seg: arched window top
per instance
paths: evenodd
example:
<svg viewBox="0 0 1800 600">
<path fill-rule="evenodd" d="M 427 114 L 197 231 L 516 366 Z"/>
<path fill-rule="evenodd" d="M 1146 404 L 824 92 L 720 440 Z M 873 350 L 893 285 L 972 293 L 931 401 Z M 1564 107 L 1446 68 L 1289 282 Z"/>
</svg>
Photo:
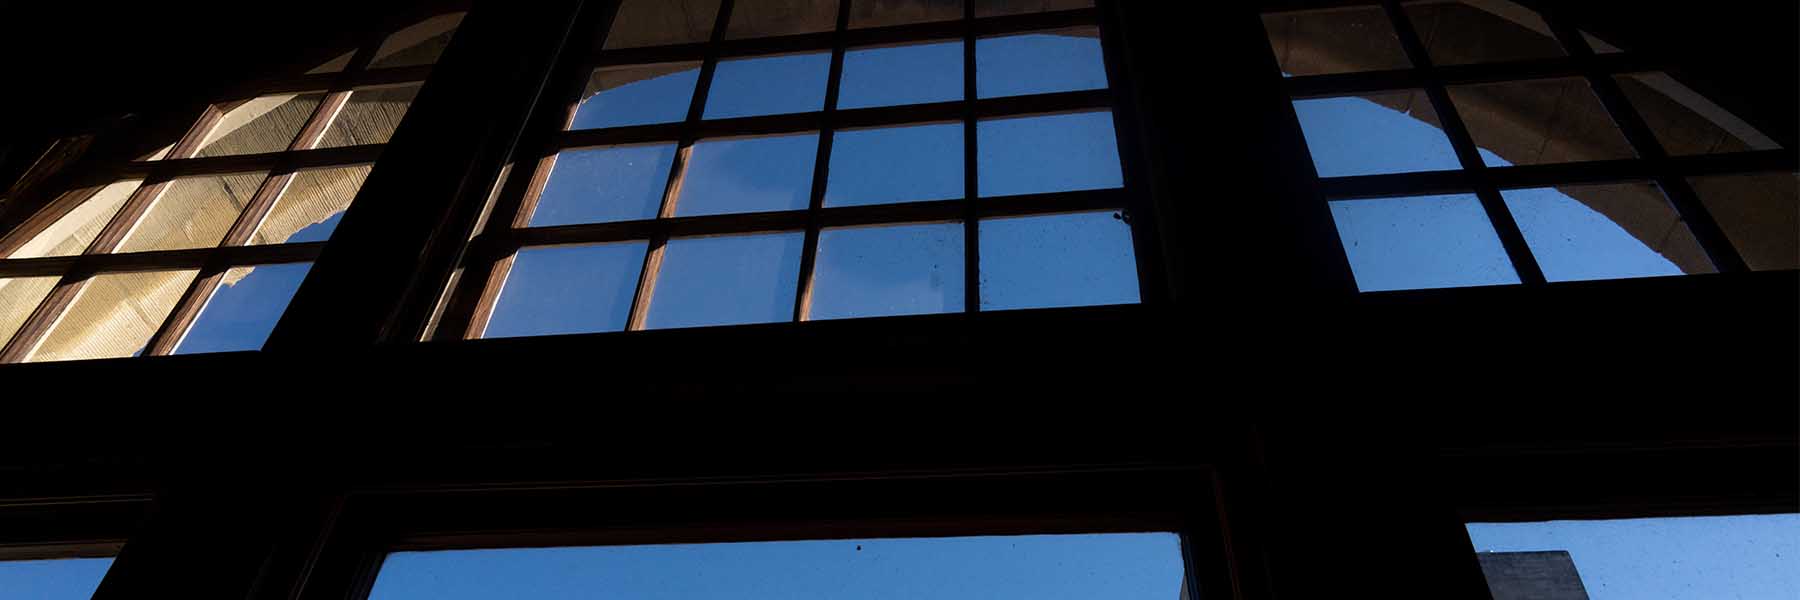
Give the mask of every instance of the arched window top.
<svg viewBox="0 0 1800 600">
<path fill-rule="evenodd" d="M 1360 4 L 1264 14 L 1264 22 L 1359 288 L 1365 291 L 1603 279 L 1800 267 L 1800 204 L 1792 174 L 1764 174 L 1782 149 L 1774 140 L 1677 81 L 1665 66 L 1507 0 L 1436 0 Z"/>
</svg>

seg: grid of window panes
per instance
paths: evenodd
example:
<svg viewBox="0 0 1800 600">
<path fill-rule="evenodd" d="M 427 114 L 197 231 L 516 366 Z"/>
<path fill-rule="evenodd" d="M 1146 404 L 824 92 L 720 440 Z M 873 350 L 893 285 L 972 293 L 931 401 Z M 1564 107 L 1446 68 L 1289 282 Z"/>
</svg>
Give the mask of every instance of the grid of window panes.
<svg viewBox="0 0 1800 600">
<path fill-rule="evenodd" d="M 1264 13 L 1264 23 L 1358 286 L 1367 291 L 1573 281 L 1800 267 L 1800 205 L 1793 152 L 1677 81 L 1668 66 L 1506 0 L 1387 1 Z"/>
<path fill-rule="evenodd" d="M 1139 277 L 1102 37 L 1100 12 L 1091 1 L 1058 0 L 897 3 L 856 0 L 799 1 L 623 1 L 575 76 L 550 137 L 529 178 L 503 183 L 493 217 L 471 244 L 472 261 L 436 330 L 441 337 L 502 337 L 1139 302 Z"/>
<path fill-rule="evenodd" d="M 78 186 L 58 193 L 43 209 L 0 241 L 0 362 L 32 362 L 259 349 L 362 184 L 461 19 L 461 12 L 424 19 L 294 77 L 259 85 L 259 95 L 209 105 L 177 141 L 125 163 L 86 169 Z"/>
</svg>

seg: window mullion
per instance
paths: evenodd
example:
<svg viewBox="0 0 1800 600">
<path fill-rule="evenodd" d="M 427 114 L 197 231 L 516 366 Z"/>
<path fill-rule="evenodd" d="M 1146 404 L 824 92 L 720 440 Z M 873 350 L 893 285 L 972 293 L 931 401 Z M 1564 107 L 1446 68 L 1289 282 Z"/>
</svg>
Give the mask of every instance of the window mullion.
<svg viewBox="0 0 1800 600">
<path fill-rule="evenodd" d="M 963 311 L 972 313 L 980 311 L 980 272 L 979 221 L 976 211 L 979 194 L 978 167 L 978 124 L 976 101 L 978 97 L 977 72 L 977 37 L 974 1 L 964 2 L 963 61 L 963 92 L 964 110 L 962 116 L 964 141 L 963 154 L 964 187 L 963 242 L 965 258 L 963 269 L 965 302 Z"/>
<path fill-rule="evenodd" d="M 799 267 L 792 321 L 805 321 L 809 315 L 820 233 L 820 214 L 829 179 L 830 157 L 837 124 L 835 120 L 847 47 L 846 36 L 851 8 L 851 0 L 839 0 L 837 11 L 831 60 L 829 68 L 826 92 L 821 120 L 826 126 L 820 129 L 807 210 L 807 224 L 804 234 L 801 259 Z"/>
<path fill-rule="evenodd" d="M 1530 250 L 1518 225 L 1495 186 L 1487 179 L 1485 164 L 1479 154 L 1479 149 L 1450 99 L 1443 81 L 1439 76 L 1422 40 L 1398 0 L 1384 0 L 1382 4 L 1399 38 L 1404 52 L 1423 76 L 1423 87 L 1441 122 L 1441 128 L 1449 140 L 1462 167 L 1476 184 L 1475 192 L 1486 215 L 1497 235 L 1520 280 L 1526 285 L 1540 285 L 1546 282 L 1543 272 Z"/>
</svg>

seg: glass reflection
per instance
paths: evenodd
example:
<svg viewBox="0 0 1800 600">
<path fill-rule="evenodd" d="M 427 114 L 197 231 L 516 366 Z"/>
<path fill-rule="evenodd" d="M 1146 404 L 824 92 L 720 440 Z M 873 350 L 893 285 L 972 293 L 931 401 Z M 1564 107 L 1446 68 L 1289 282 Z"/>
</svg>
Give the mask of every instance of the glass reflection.
<svg viewBox="0 0 1800 600">
<path fill-rule="evenodd" d="M 813 171 L 818 149 L 818 133 L 796 135 L 702 140 L 693 146 L 682 180 L 675 215 L 685 216 L 806 209 L 810 199 Z"/>
<path fill-rule="evenodd" d="M 173 352 L 179 354 L 256 350 L 261 348 L 311 267 L 310 262 L 239 267 L 227 270 L 218 286 Z"/>
<path fill-rule="evenodd" d="M 349 167 L 304 170 L 297 172 L 269 210 L 248 243 L 258 244 L 320 242 L 327 241 L 345 211 L 354 199 L 372 167 L 367 164 Z"/>
<path fill-rule="evenodd" d="M 987 310 L 1126 304 L 1140 301 L 1130 226 L 1110 211 L 984 220 L 979 224 L 981 308 Z"/>
<path fill-rule="evenodd" d="M 724 60 L 717 64 L 703 117 L 711 119 L 819 111 L 823 108 L 830 62 L 830 53 L 811 53 Z"/>
<path fill-rule="evenodd" d="M 170 181 L 119 245 L 118 252 L 130 252 L 214 247 L 219 244 L 264 180 L 266 172 L 180 178 Z"/>
<path fill-rule="evenodd" d="M 1300 76 L 1409 68 L 1410 64 L 1386 13 L 1380 6 L 1364 6 L 1321 10 L 1264 14 L 1263 21 L 1282 73 L 1292 76 Z"/>
<path fill-rule="evenodd" d="M 1113 188 L 1122 186 L 1122 171 L 1110 112 L 1079 113 L 983 120 L 977 123 L 978 184 L 981 197 Z"/>
<path fill-rule="evenodd" d="M 957 199 L 964 197 L 963 125 L 958 123 L 837 131 L 833 140 L 824 206 L 848 206 L 913 201 Z"/>
<path fill-rule="evenodd" d="M 685 62 L 603 68 L 594 70 L 569 128 L 575 130 L 677 122 L 685 119 L 698 79 L 700 62 Z"/>
<path fill-rule="evenodd" d="M 0 561 L 0 590 L 4 590 L 4 597 L 35 600 L 88 600 L 94 594 L 114 559 L 107 558 L 71 558 L 61 559 Z"/>
<path fill-rule="evenodd" d="M 788 321 L 792 319 L 800 259 L 804 242 L 804 233 L 794 232 L 766 235 L 730 236 L 672 239 L 666 247 L 646 321 L 647 328 L 670 328 Z"/>
<path fill-rule="evenodd" d="M 194 270 L 109 273 L 92 276 L 26 360 L 32 362 L 128 357 L 139 354 L 172 310 L 198 271 Z"/>
<path fill-rule="evenodd" d="M 517 252 L 482 336 L 489 338 L 614 331 L 625 330 L 648 243 L 640 242 L 527 248 Z"/>
<path fill-rule="evenodd" d="M 319 148 L 326 148 L 387 143 L 395 132 L 417 94 L 422 84 L 414 84 L 354 89 L 334 119 L 318 144 Z"/>
<path fill-rule="evenodd" d="M 978 98 L 988 98 L 1104 88 L 1107 82 L 1098 28 L 1079 27 L 1060 30 L 982 38 L 976 42 L 976 80 Z"/>
<path fill-rule="evenodd" d="M 1331 213 L 1360 291 L 1374 291 L 1508 284 L 1520 282 L 1495 232 L 1477 198 L 1473 194 L 1331 201 Z"/>
<path fill-rule="evenodd" d="M 829 229 L 821 231 L 817 253 L 809 318 L 816 320 L 857 317 L 960 312 L 964 303 L 964 270 L 963 227 L 958 222 L 881 227 Z"/>
<path fill-rule="evenodd" d="M 134 179 L 115 182 L 96 188 L 86 188 L 65 193 L 65 198 L 90 195 L 66 213 L 9 254 L 6 258 L 29 258 L 55 256 L 69 256 L 81 254 L 98 236 L 102 230 L 138 188 L 141 181 Z"/>
<path fill-rule="evenodd" d="M 1562 281 L 1660 276 L 1716 271 L 1681 218 L 1654 184 L 1639 183 L 1508 190 L 1501 194 L 1548 281 Z"/>
<path fill-rule="evenodd" d="M 1344 97 L 1295 100 L 1294 105 L 1310 153 L 1319 176 L 1330 177 L 1457 169 L 1461 166 L 1448 139 L 1439 128 L 1441 122 L 1422 89 Z"/>
<path fill-rule="evenodd" d="M 551 172 L 530 217 L 529 225 L 536 227 L 571 224 L 649 219 L 657 216 L 677 150 L 676 144 L 665 144 L 607 147 L 564 151 L 556 156 Z"/>
<path fill-rule="evenodd" d="M 846 51 L 838 102 L 838 108 L 859 108 L 961 100 L 963 96 L 963 43 L 958 41 L 887 46 L 855 48 Z"/>
</svg>

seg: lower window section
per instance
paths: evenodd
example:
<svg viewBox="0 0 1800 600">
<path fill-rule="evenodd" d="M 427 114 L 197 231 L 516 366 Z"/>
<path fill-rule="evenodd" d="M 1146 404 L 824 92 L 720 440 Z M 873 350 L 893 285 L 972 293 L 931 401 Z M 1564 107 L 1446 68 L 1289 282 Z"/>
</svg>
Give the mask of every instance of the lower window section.
<svg viewBox="0 0 1800 600">
<path fill-rule="evenodd" d="M 261 348 L 311 267 L 311 263 L 293 263 L 238 267 L 226 270 L 209 300 L 174 350 L 175 354 L 256 350 Z"/>
<path fill-rule="evenodd" d="M 869 600 L 1031 599 L 1090 599 L 1177 600 L 1187 596 L 1179 537 L 1171 533 L 1106 534 L 864 539 L 666 545 L 496 549 L 399 552 L 388 555 L 368 597 L 372 600 L 527 598 L 538 600 L 605 598 L 616 600 L 780 598 L 790 600 L 864 599 Z"/>
<path fill-rule="evenodd" d="M 1494 600 L 1691 600 L 1733 598 L 1800 598 L 1800 514 L 1758 515 L 1505 523 L 1470 523 L 1466 525 Z"/>
<path fill-rule="evenodd" d="M 101 558 L 68 558 L 41 560 L 0 561 L 0 598 L 39 600 L 86 600 L 92 596 L 113 561 L 111 557 Z"/>
</svg>

